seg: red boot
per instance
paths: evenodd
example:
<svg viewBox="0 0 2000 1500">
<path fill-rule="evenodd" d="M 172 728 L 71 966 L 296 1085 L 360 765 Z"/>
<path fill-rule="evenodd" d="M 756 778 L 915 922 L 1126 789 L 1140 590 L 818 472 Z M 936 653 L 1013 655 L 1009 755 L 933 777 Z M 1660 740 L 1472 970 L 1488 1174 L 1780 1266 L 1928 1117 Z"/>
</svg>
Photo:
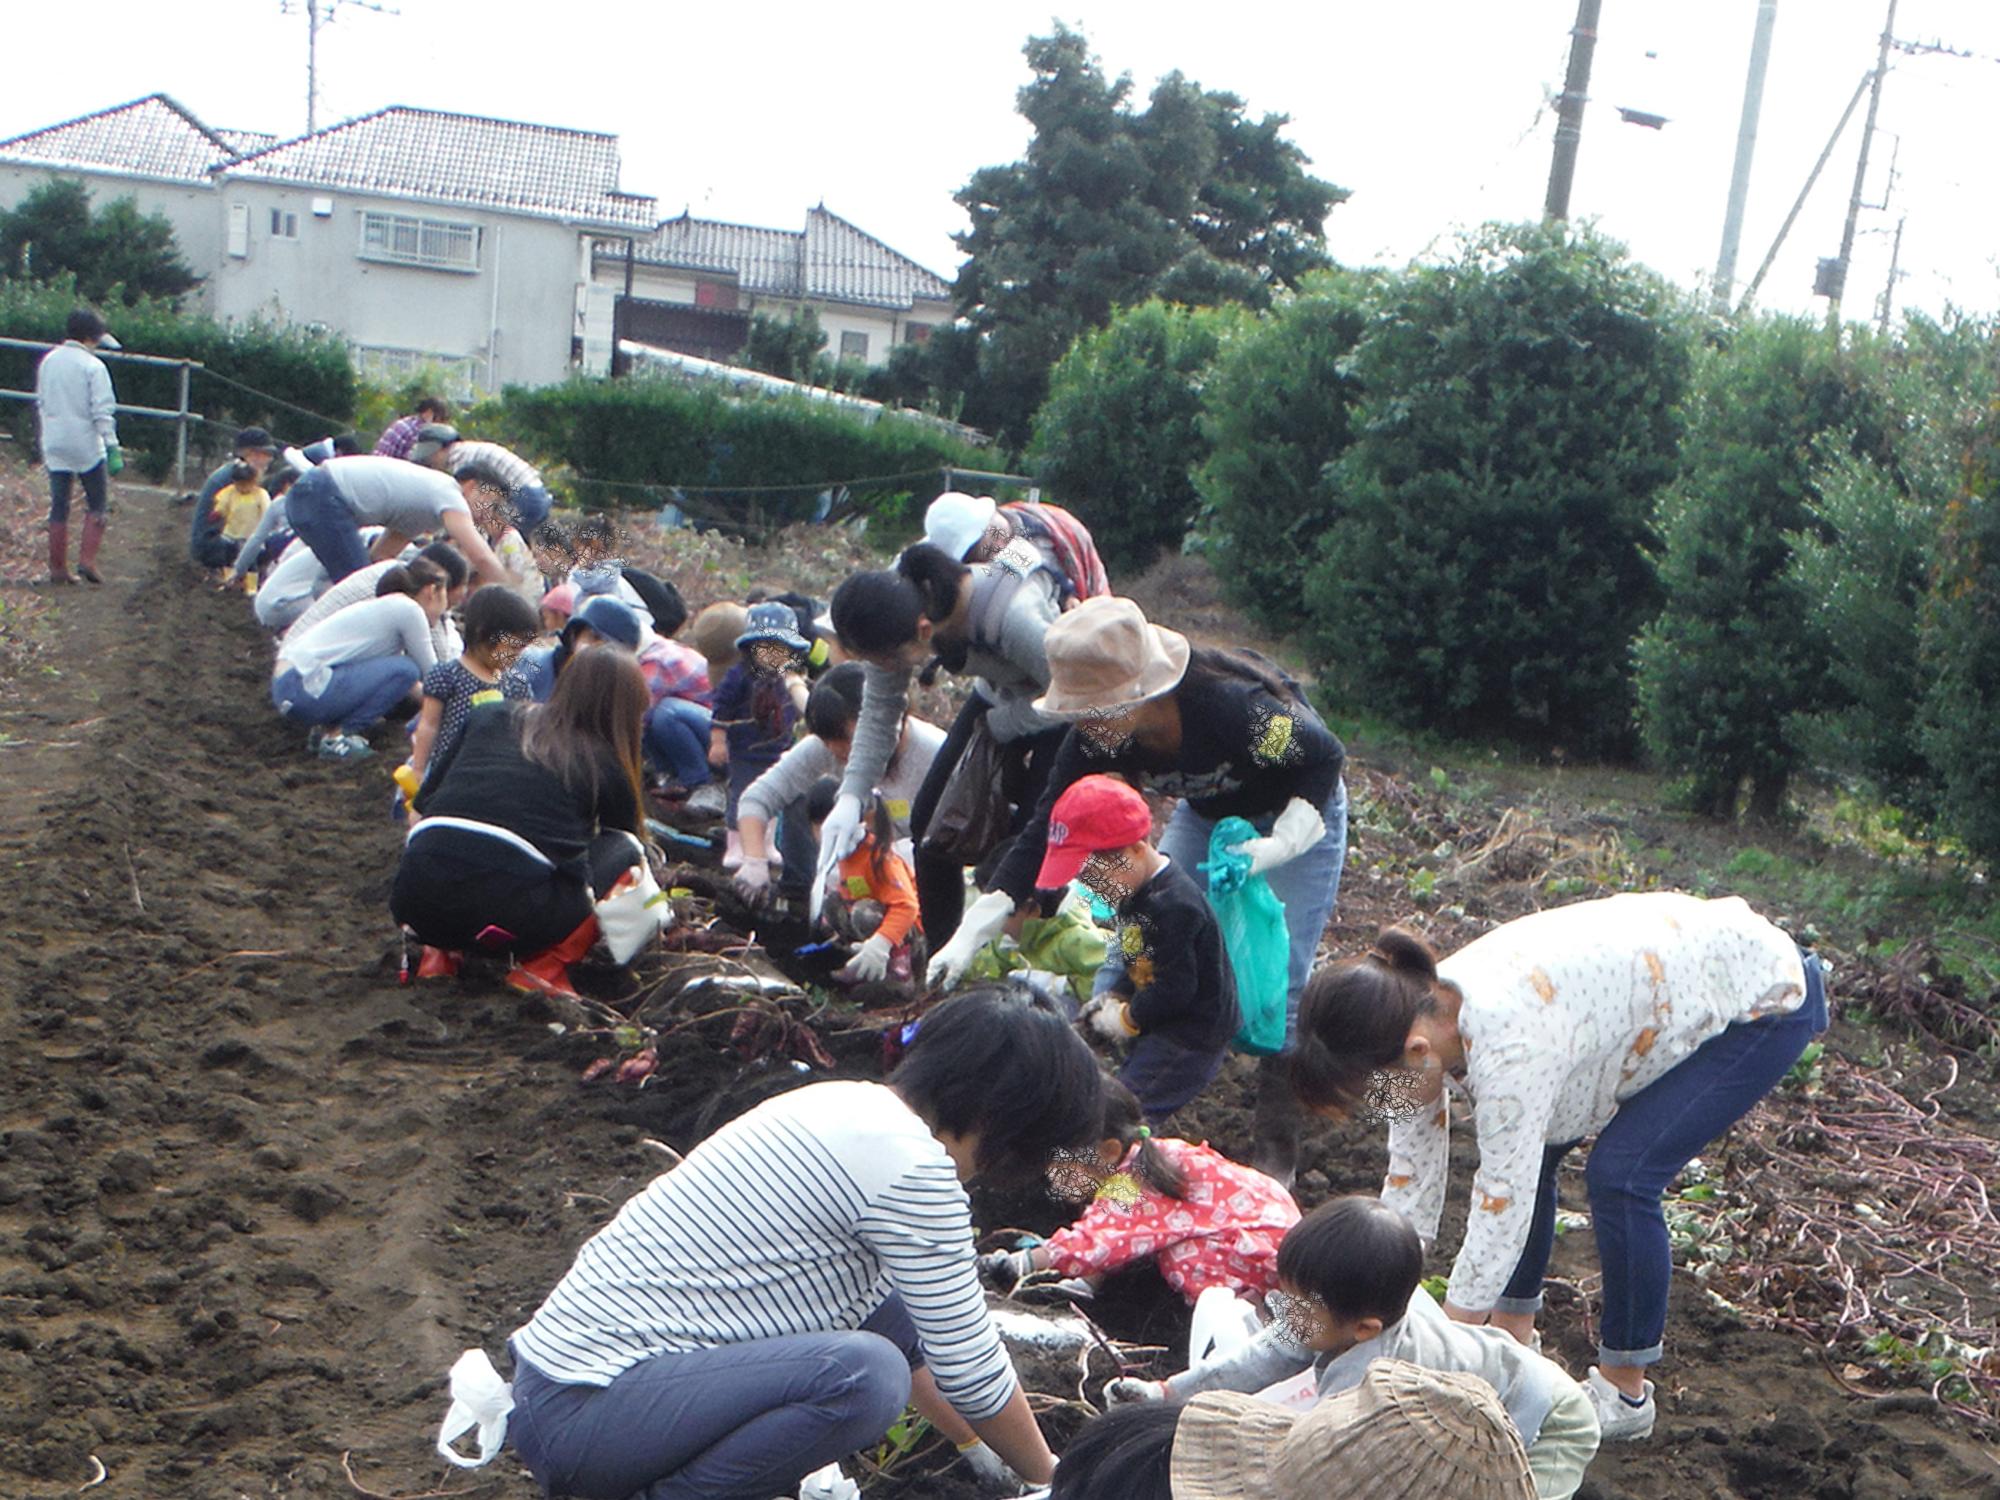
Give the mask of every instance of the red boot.
<svg viewBox="0 0 2000 1500">
<path fill-rule="evenodd" d="M 100 514 L 92 513 L 85 516 L 82 529 L 77 572 L 86 581 L 92 584 L 101 584 L 103 580 L 95 566 L 98 553 L 106 528 L 106 518 Z"/>
<path fill-rule="evenodd" d="M 595 942 L 600 932 L 594 913 L 564 939 L 547 949 L 521 960 L 505 978 L 509 986 L 522 993 L 542 993 L 564 998 L 578 998 L 568 978 L 568 966 L 583 957 Z"/>
<path fill-rule="evenodd" d="M 426 945 L 422 950 L 416 976 L 419 981 L 457 977 L 463 956 L 453 951 Z"/>
<path fill-rule="evenodd" d="M 51 522 L 49 526 L 49 558 L 50 582 L 54 584 L 70 584 L 75 581 L 68 569 L 68 526 L 66 522 Z"/>
</svg>

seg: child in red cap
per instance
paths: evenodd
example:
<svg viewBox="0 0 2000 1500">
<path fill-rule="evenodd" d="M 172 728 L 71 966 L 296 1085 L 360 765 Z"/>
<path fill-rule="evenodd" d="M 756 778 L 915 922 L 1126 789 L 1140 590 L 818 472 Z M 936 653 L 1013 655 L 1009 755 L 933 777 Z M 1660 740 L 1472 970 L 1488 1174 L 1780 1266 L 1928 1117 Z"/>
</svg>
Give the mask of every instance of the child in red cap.
<svg viewBox="0 0 2000 1500">
<path fill-rule="evenodd" d="M 1119 1078 L 1138 1098 L 1149 1123 L 1157 1124 L 1196 1096 L 1216 1076 L 1240 1022 L 1232 974 L 1218 924 L 1200 887 L 1150 844 L 1151 814 L 1142 796 L 1128 784 L 1103 774 L 1078 779 L 1057 799 L 1051 813 L 1047 851 L 1035 885 L 1042 890 L 1059 889 L 1078 878 L 1115 911 L 1117 919 L 1115 939 L 1125 967 L 1115 984 L 1087 1007 L 1082 1018 L 1106 1041 L 1133 1044 Z"/>
</svg>

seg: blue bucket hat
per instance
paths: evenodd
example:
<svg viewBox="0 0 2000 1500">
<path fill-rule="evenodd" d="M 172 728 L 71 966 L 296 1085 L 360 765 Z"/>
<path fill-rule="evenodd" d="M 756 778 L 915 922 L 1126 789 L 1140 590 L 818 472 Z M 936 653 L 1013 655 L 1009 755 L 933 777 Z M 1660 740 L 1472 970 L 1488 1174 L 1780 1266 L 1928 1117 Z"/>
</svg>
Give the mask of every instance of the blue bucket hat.
<svg viewBox="0 0 2000 1500">
<path fill-rule="evenodd" d="M 598 634 L 634 650 L 638 648 L 642 635 L 642 624 L 637 614 L 620 600 L 604 595 L 596 595 L 588 598 L 573 614 L 570 623 L 585 625 Z"/>
<path fill-rule="evenodd" d="M 805 652 L 811 645 L 799 632 L 797 616 L 789 606 L 775 602 L 762 602 L 749 607 L 745 631 L 737 637 L 736 644 L 739 650 L 761 642 L 778 642 L 795 651 Z"/>
</svg>

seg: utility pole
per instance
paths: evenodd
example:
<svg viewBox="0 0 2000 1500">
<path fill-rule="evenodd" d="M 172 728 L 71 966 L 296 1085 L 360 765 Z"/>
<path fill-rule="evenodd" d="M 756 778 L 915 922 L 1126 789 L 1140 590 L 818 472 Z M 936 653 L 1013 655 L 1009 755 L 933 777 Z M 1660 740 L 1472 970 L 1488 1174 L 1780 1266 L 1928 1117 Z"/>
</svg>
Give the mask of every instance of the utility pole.
<svg viewBox="0 0 2000 1500">
<path fill-rule="evenodd" d="M 317 43 L 320 30 L 333 22 L 337 11 L 344 5 L 355 6 L 384 15 L 400 15 L 400 11 L 374 0 L 281 0 L 281 14 L 293 14 L 295 2 L 303 9 L 308 25 L 308 40 L 306 114 L 306 134 L 316 132 L 318 91 Z"/>
<path fill-rule="evenodd" d="M 1900 247 L 1907 215 L 1902 215 L 1899 219 L 1892 244 L 1892 253 L 1890 267 L 1880 302 L 1877 329 L 1879 335 L 1886 338 L 1891 320 L 1895 287 L 1899 277 Z"/>
<path fill-rule="evenodd" d="M 1751 279 L 1737 308 L 1739 318 L 1746 312 L 1779 253 L 1787 237 L 1874 75 L 1864 73 L 1826 144 L 1808 176 L 1757 271 Z"/>
<path fill-rule="evenodd" d="M 1601 0 L 1579 0 L 1563 94 L 1559 101 L 1554 153 L 1545 206 L 1545 220 L 1560 221 L 1568 219 L 1570 196 L 1580 138 L 1600 10 Z"/>
<path fill-rule="evenodd" d="M 1763 91 L 1776 15 L 1778 0 L 1760 0 L 1744 93 L 1735 158 L 1720 249 L 1713 285 L 1713 304 L 1719 312 L 1729 307 L 1755 148 Z"/>
<path fill-rule="evenodd" d="M 1862 133 L 1857 166 L 1839 252 L 1833 271 L 1829 295 L 1828 323 L 1830 328 L 1838 330 L 1845 281 L 1849 268 L 1863 194 L 1870 147 L 1875 128 L 1889 51 L 1894 41 L 1894 22 L 1898 0 L 1889 0 L 1870 92 L 1870 99 Z"/>
</svg>

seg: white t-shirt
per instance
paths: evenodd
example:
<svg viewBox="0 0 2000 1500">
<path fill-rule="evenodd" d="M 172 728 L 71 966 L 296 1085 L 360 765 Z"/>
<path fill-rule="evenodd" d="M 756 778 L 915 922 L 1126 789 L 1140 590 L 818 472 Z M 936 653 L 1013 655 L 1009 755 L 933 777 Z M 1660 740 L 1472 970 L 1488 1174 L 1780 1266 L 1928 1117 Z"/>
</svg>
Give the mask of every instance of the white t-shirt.
<svg viewBox="0 0 2000 1500">
<path fill-rule="evenodd" d="M 428 672 L 437 661 L 429 618 L 414 598 L 404 594 L 391 594 L 356 602 L 321 621 L 297 638 L 287 637 L 277 663 L 278 675 L 288 667 L 297 670 L 306 691 L 316 696 L 326 691 L 334 666 L 402 654 L 414 661 L 421 672 Z"/>
</svg>

